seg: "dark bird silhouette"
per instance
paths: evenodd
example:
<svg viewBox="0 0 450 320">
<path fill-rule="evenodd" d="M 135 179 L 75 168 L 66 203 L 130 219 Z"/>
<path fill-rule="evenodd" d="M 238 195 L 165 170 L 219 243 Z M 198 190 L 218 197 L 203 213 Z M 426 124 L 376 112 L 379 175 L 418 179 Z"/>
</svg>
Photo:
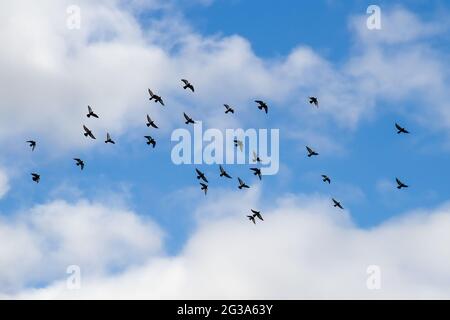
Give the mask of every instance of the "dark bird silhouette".
<svg viewBox="0 0 450 320">
<path fill-rule="evenodd" d="M 239 184 L 238 188 L 241 189 L 246 188 L 250 188 L 243 180 L 238 177 Z"/>
<path fill-rule="evenodd" d="M 157 129 L 158 127 L 150 117 L 151 116 L 147 115 L 147 125 L 146 123 L 147 127 L 153 126 L 152 127 Z"/>
<path fill-rule="evenodd" d="M 163 107 L 164 105 L 164 103 L 161 97 L 155 94 L 149 89 L 148 88 L 148 92 L 150 96 L 149 101 L 154 100 L 156 104 L 157 103 L 159 102 Z"/>
<path fill-rule="evenodd" d="M 204 173 L 197 169 L 195 169 L 197 173 L 197 179 L 200 179 L 207 183 L 208 183 L 208 180 L 206 178 Z"/>
<path fill-rule="evenodd" d="M 186 118 L 185 124 L 190 124 L 188 123 L 195 124 L 195 121 L 191 118 L 185 113 L 183 113 L 184 115 L 185 120 Z"/>
<path fill-rule="evenodd" d="M 397 134 L 401 134 L 402 133 L 407 134 L 411 133 L 403 127 L 402 128 L 399 124 L 395 123 L 395 126 L 398 131 L 397 130 Z"/>
<path fill-rule="evenodd" d="M 225 114 L 229 113 L 233 113 L 234 115 L 234 109 L 227 104 L 224 104 L 224 106 L 226 109 Z"/>
<path fill-rule="evenodd" d="M 40 175 L 36 173 L 32 173 L 31 176 L 32 176 L 32 180 L 37 183 L 41 182 L 40 181 Z"/>
<path fill-rule="evenodd" d="M 256 224 L 255 217 L 252 215 L 247 215 L 247 216 L 251 222 L 252 221 L 255 225 Z"/>
<path fill-rule="evenodd" d="M 203 190 L 206 196 L 208 188 L 208 187 L 209 186 L 204 183 L 200 183 L 201 187 L 201 190 Z"/>
<path fill-rule="evenodd" d="M 253 212 L 253 217 L 256 217 L 262 221 L 264 221 L 264 219 L 263 219 L 261 214 L 260 211 L 258 211 L 251 209 L 252 214 Z"/>
<path fill-rule="evenodd" d="M 84 135 L 85 137 L 89 137 L 88 136 L 93 139 L 96 139 L 91 130 L 89 129 L 84 125 L 83 124 L 83 128 L 85 132 Z"/>
<path fill-rule="evenodd" d="M 36 141 L 32 140 L 27 141 L 25 142 L 30 144 L 29 145 L 32 149 L 32 151 L 34 151 L 37 144 Z"/>
<path fill-rule="evenodd" d="M 316 156 L 320 155 L 312 149 L 310 147 L 306 146 L 306 148 L 308 152 L 308 157 Z"/>
<path fill-rule="evenodd" d="M 263 162 L 262 161 L 255 151 L 253 151 L 253 162 L 259 163 Z"/>
<path fill-rule="evenodd" d="M 319 107 L 319 103 L 317 98 L 315 97 L 311 97 L 313 96 L 309 97 L 309 102 L 310 104 L 314 104 L 317 108 Z"/>
<path fill-rule="evenodd" d="M 397 189 L 399 189 L 399 190 L 403 188 L 408 188 L 409 186 L 400 181 L 397 177 L 396 179 L 397 185 Z"/>
<path fill-rule="evenodd" d="M 99 118 L 97 114 L 93 112 L 92 108 L 88 105 L 88 112 L 87 117 L 90 118 L 90 117 Z"/>
<path fill-rule="evenodd" d="M 184 84 L 183 89 L 189 89 L 193 92 L 195 91 L 194 88 L 194 87 L 189 81 L 185 79 L 181 79 L 181 80 Z"/>
<path fill-rule="evenodd" d="M 262 179 L 261 170 L 259 168 L 251 168 L 249 169 L 253 171 L 255 176 L 259 176 L 257 177 L 261 180 Z"/>
<path fill-rule="evenodd" d="M 82 160 L 78 158 L 74 158 L 74 159 L 76 162 L 76 166 L 80 166 L 80 169 L 83 170 L 85 165 L 84 162 L 83 160 L 82 162 Z"/>
<path fill-rule="evenodd" d="M 239 148 L 242 153 L 243 149 L 243 143 L 242 141 L 237 139 L 236 137 L 234 140 L 234 145 L 235 147 L 239 147 Z"/>
<path fill-rule="evenodd" d="M 340 202 L 339 202 L 333 198 L 332 199 L 332 200 L 334 204 L 334 205 L 332 206 L 337 207 L 343 210 L 344 209 Z"/>
<path fill-rule="evenodd" d="M 115 144 L 115 141 L 112 140 L 110 135 L 111 134 L 107 133 L 107 139 L 105 141 L 106 145 L 108 143 Z"/>
<path fill-rule="evenodd" d="M 230 179 L 232 178 L 223 168 L 220 164 L 219 168 L 220 170 L 220 177 L 226 177 Z"/>
<path fill-rule="evenodd" d="M 152 145 L 153 147 L 154 149 L 156 145 L 156 143 L 155 139 L 154 139 L 150 136 L 145 136 L 145 137 L 147 140 L 147 145 Z"/>
<path fill-rule="evenodd" d="M 258 109 L 263 110 L 264 110 L 267 115 L 268 111 L 268 105 L 264 102 L 260 100 L 255 100 L 255 101 L 258 105 Z"/>
<path fill-rule="evenodd" d="M 326 175 L 322 175 L 323 181 L 323 182 L 327 182 L 329 185 L 331 183 L 331 179 Z"/>
</svg>

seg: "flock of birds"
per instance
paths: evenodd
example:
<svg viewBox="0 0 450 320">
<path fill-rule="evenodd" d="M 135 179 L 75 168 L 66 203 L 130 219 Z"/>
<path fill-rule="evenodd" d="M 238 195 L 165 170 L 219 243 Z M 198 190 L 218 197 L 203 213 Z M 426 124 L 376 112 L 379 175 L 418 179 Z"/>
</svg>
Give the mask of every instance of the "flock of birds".
<svg viewBox="0 0 450 320">
<path fill-rule="evenodd" d="M 207 195 L 209 182 L 205 174 L 197 168 L 195 170 L 202 191 Z M 256 218 L 262 221 L 264 221 L 260 211 L 251 209 L 251 214 L 246 217 L 256 225 Z M 149 100 L 165 106 L 162 97 L 156 94 L 150 89 L 148 89 L 149 96 Z M 268 104 L 261 100 L 255 100 L 258 109 L 267 114 L 269 109 Z M 96 138 L 92 131 L 85 125 L 83 124 L 84 136 L 95 140 Z M 183 85 L 183 89 L 190 89 L 194 94 L 195 88 L 187 79 L 181 79 Z M 156 144 L 156 140 L 150 135 L 145 135 L 146 144 L 155 148 Z M 308 159 L 319 155 L 320 154 L 310 147 L 306 145 L 307 155 Z M 249 168 L 255 176 L 262 180 L 261 168 L 256 167 Z M 85 167 L 85 162 L 79 158 L 74 158 L 75 165 L 83 171 Z M 219 164 L 220 177 L 232 179 L 229 173 Z M 94 111 L 91 106 L 88 106 L 87 118 L 94 118 L 99 119 L 99 117 Z M 409 131 L 402 127 L 398 123 L 394 123 L 398 134 L 409 134 Z M 147 113 L 147 127 L 157 129 L 159 128 Z M 238 190 L 251 188 L 238 176 Z M 242 153 L 244 145 L 243 141 L 234 138 L 234 146 L 239 148 Z M 318 108 L 319 102 L 317 97 L 312 96 L 308 98 L 310 104 Z M 409 188 L 409 186 L 396 177 L 397 189 Z M 36 172 L 31 173 L 32 181 L 39 183 L 41 179 L 41 175 Z M 183 113 L 186 125 L 195 124 L 195 121 L 185 113 Z M 254 150 L 253 152 L 253 163 L 260 164 L 263 162 Z M 116 144 L 108 131 L 106 137 L 105 144 Z M 333 206 L 343 210 L 344 208 L 340 202 L 332 197 Z M 230 113 L 234 114 L 235 110 L 228 104 L 224 104 L 226 114 Z M 33 152 L 38 144 L 35 140 L 28 140 L 27 141 Z M 331 184 L 331 178 L 323 173 L 322 178 L 324 183 Z"/>
</svg>

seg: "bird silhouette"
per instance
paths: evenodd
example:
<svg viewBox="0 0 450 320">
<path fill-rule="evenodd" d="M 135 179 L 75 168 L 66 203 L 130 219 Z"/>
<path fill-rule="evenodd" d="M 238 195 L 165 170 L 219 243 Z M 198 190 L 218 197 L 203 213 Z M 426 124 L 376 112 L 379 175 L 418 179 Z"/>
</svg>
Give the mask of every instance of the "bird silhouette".
<svg viewBox="0 0 450 320">
<path fill-rule="evenodd" d="M 147 145 L 152 145 L 153 147 L 154 149 L 156 145 L 156 143 L 155 139 L 154 139 L 150 136 L 144 136 L 147 140 Z"/>
<path fill-rule="evenodd" d="M 239 147 L 239 148 L 242 153 L 243 149 L 243 143 L 242 141 L 237 139 L 236 137 L 234 140 L 234 145 L 235 147 Z"/>
<path fill-rule="evenodd" d="M 107 133 L 107 139 L 105 140 L 105 144 L 109 143 L 114 144 L 115 144 L 115 141 L 112 140 L 110 135 L 111 134 Z"/>
<path fill-rule="evenodd" d="M 183 89 L 189 89 L 193 92 L 195 91 L 194 88 L 194 87 L 189 81 L 185 79 L 181 79 L 181 80 L 184 84 Z"/>
<path fill-rule="evenodd" d="M 76 166 L 80 166 L 80 169 L 83 170 L 85 165 L 84 162 L 83 160 L 82 162 L 82 160 L 78 158 L 74 158 L 74 159 L 76 162 Z"/>
<path fill-rule="evenodd" d="M 30 144 L 28 145 L 31 147 L 32 151 L 34 151 L 37 144 L 36 141 L 32 140 L 27 141 L 25 142 Z"/>
<path fill-rule="evenodd" d="M 317 108 L 319 107 L 319 103 L 317 98 L 312 96 L 310 97 L 309 98 L 309 102 L 310 104 L 314 104 Z"/>
<path fill-rule="evenodd" d="M 397 189 L 399 189 L 399 190 L 403 188 L 408 188 L 409 186 L 405 184 L 397 178 L 396 179 L 397 185 Z"/>
<path fill-rule="evenodd" d="M 87 117 L 90 118 L 90 117 L 99 118 L 97 114 L 93 112 L 92 108 L 88 105 L 88 112 Z"/>
<path fill-rule="evenodd" d="M 306 146 L 306 148 L 308 152 L 308 157 L 316 156 L 320 155 L 312 149 L 310 147 Z"/>
<path fill-rule="evenodd" d="M 257 211 L 253 209 L 251 209 L 252 214 L 253 212 L 253 217 L 256 217 L 262 221 L 264 221 L 264 219 L 263 219 L 261 214 L 260 211 Z"/>
<path fill-rule="evenodd" d="M 185 124 L 190 124 L 188 123 L 195 124 L 195 121 L 191 118 L 185 113 L 183 113 L 185 120 L 186 118 Z"/>
<path fill-rule="evenodd" d="M 247 215 L 247 216 L 251 222 L 254 222 L 252 223 L 256 224 L 255 217 L 252 215 Z"/>
<path fill-rule="evenodd" d="M 196 170 L 197 175 L 197 179 L 200 179 L 207 183 L 208 183 L 208 181 L 205 176 L 205 174 L 196 168 L 195 170 Z"/>
<path fill-rule="evenodd" d="M 337 207 L 343 210 L 344 209 L 340 202 L 339 202 L 333 198 L 332 199 L 332 200 L 334 204 L 334 205 L 332 206 Z"/>
<path fill-rule="evenodd" d="M 220 170 L 220 177 L 226 177 L 230 179 L 232 178 L 223 168 L 220 164 L 219 168 Z"/>
<path fill-rule="evenodd" d="M 40 181 L 40 175 L 36 173 L 31 173 L 32 178 L 32 182 L 33 181 L 37 183 L 41 182 Z"/>
<path fill-rule="evenodd" d="M 201 187 L 201 190 L 203 190 L 205 195 L 207 195 L 208 185 L 204 183 L 200 183 Z"/>
<path fill-rule="evenodd" d="M 241 189 L 246 188 L 250 188 L 243 180 L 238 177 L 239 184 L 238 188 Z"/>
<path fill-rule="evenodd" d="M 153 126 L 152 127 L 157 129 L 158 127 L 150 117 L 151 116 L 147 115 L 147 125 L 146 123 L 147 127 Z"/>
<path fill-rule="evenodd" d="M 262 180 L 261 170 L 258 168 L 251 168 L 249 169 L 253 171 L 255 176 L 258 176 L 259 179 Z"/>
<path fill-rule="evenodd" d="M 227 104 L 224 104 L 224 106 L 226 109 L 225 114 L 229 113 L 233 113 L 234 115 L 234 109 Z"/>
<path fill-rule="evenodd" d="M 253 162 L 257 163 L 261 163 L 262 161 L 255 151 L 253 151 Z"/>
<path fill-rule="evenodd" d="M 263 110 L 264 110 L 267 115 L 268 111 L 268 105 L 263 101 L 259 100 L 255 100 L 255 101 L 258 105 L 258 109 Z"/>
<path fill-rule="evenodd" d="M 324 182 L 328 183 L 329 185 L 331 183 L 331 179 L 326 175 L 322 175 L 323 181 Z"/>
<path fill-rule="evenodd" d="M 399 124 L 395 123 L 395 126 L 398 131 L 397 130 L 397 134 L 401 134 L 402 133 L 407 134 L 411 133 L 403 127 L 402 128 Z"/>
<path fill-rule="evenodd" d="M 83 124 L 83 128 L 85 132 L 84 135 L 85 137 L 89 137 L 88 136 L 93 139 L 96 139 L 91 130 L 89 129 L 84 125 Z"/>
<path fill-rule="evenodd" d="M 148 89 L 148 92 L 150 96 L 149 101 L 154 100 L 156 104 L 157 103 L 159 102 L 163 107 L 164 105 L 163 99 L 159 96 L 155 94 L 150 90 L 152 89 Z"/>
</svg>

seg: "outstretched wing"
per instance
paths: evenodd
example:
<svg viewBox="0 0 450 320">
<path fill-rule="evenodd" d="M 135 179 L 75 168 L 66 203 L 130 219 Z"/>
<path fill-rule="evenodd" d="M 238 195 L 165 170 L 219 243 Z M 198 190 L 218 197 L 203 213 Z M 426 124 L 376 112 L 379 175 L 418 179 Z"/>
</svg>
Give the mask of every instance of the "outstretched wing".
<svg viewBox="0 0 450 320">
<path fill-rule="evenodd" d="M 395 123 L 395 127 L 400 131 L 404 130 L 403 129 L 399 124 Z"/>
<path fill-rule="evenodd" d="M 306 148 L 309 154 L 310 153 L 311 154 L 315 152 L 309 147 L 307 145 Z"/>
<path fill-rule="evenodd" d="M 181 79 L 181 80 L 185 85 L 189 85 L 189 81 L 185 79 Z"/>
<path fill-rule="evenodd" d="M 152 90 L 148 88 L 148 92 L 151 97 L 155 96 L 153 95 L 155 94 L 151 91 Z"/>
<path fill-rule="evenodd" d="M 88 105 L 88 110 L 89 114 L 93 113 L 93 112 L 92 108 Z"/>
<path fill-rule="evenodd" d="M 185 113 L 183 113 L 184 117 L 186 120 L 187 121 L 191 121 L 192 119 Z"/>
</svg>

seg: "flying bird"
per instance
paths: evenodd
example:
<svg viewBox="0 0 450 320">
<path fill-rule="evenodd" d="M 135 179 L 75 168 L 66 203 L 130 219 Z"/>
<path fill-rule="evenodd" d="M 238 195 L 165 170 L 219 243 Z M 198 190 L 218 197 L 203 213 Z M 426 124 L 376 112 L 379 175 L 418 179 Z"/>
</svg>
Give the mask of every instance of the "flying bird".
<svg viewBox="0 0 450 320">
<path fill-rule="evenodd" d="M 247 215 L 247 216 L 251 222 L 252 221 L 255 225 L 256 224 L 255 217 L 252 215 Z"/>
<path fill-rule="evenodd" d="M 41 182 L 40 181 L 40 175 L 36 173 L 32 173 L 31 176 L 32 176 L 32 180 L 37 183 Z"/>
<path fill-rule="evenodd" d="M 155 139 L 154 139 L 150 136 L 144 136 L 147 140 L 147 145 L 152 145 L 153 147 L 154 149 L 156 145 L 156 143 Z"/>
<path fill-rule="evenodd" d="M 243 143 L 242 141 L 235 138 L 234 141 L 234 145 L 235 147 L 239 147 L 239 148 L 242 153 L 243 149 Z"/>
<path fill-rule="evenodd" d="M 403 127 L 402 128 L 399 124 L 395 123 L 395 126 L 398 131 L 397 130 L 397 134 L 401 134 L 402 133 L 407 134 L 411 133 Z"/>
<path fill-rule="evenodd" d="M 255 100 L 255 101 L 258 105 L 258 109 L 263 110 L 264 110 L 267 115 L 268 111 L 268 105 L 264 102 L 260 100 Z"/>
<path fill-rule="evenodd" d="M 82 162 L 82 160 L 78 158 L 74 158 L 74 159 L 76 162 L 76 166 L 80 166 L 81 170 L 83 170 L 85 165 L 84 162 L 83 160 Z"/>
<path fill-rule="evenodd" d="M 317 108 L 319 107 L 319 103 L 317 97 L 315 97 L 311 96 L 310 98 L 309 96 L 309 102 L 310 104 L 314 104 Z"/>
<path fill-rule="evenodd" d="M 204 183 L 200 183 L 201 187 L 201 190 L 203 190 L 205 194 L 206 195 L 207 195 L 208 185 Z"/>
<path fill-rule="evenodd" d="M 327 182 L 329 185 L 331 183 L 331 179 L 326 175 L 322 175 L 323 181 L 323 182 Z"/>
<path fill-rule="evenodd" d="M 306 148 L 308 152 L 308 157 L 316 156 L 320 155 L 312 149 L 310 147 L 306 146 Z"/>
<path fill-rule="evenodd" d="M 83 128 L 85 132 L 84 135 L 85 137 L 89 137 L 88 136 L 93 139 L 96 139 L 91 130 L 89 129 L 84 125 L 83 124 Z"/>
<path fill-rule="evenodd" d="M 259 163 L 263 162 L 262 161 L 255 151 L 253 151 L 253 162 Z"/>
<path fill-rule="evenodd" d="M 229 113 L 233 113 L 234 115 L 234 109 L 227 104 L 224 104 L 224 106 L 226 109 L 225 114 Z"/>
<path fill-rule="evenodd" d="M 334 205 L 332 206 L 337 207 L 343 210 L 344 209 L 341 204 L 341 203 L 336 200 L 333 198 L 332 199 L 332 200 L 334 204 Z"/>
<path fill-rule="evenodd" d="M 408 188 L 409 186 L 405 184 L 397 178 L 396 177 L 397 186 L 398 184 L 397 189 L 401 190 L 400 189 L 404 188 Z"/>
<path fill-rule="evenodd" d="M 116 143 L 111 139 L 111 137 L 109 133 L 107 133 L 107 139 L 105 140 L 105 144 L 109 143 L 114 144 Z"/>
<path fill-rule="evenodd" d="M 184 84 L 183 89 L 189 89 L 193 92 L 195 91 L 194 88 L 194 87 L 189 81 L 185 79 L 181 79 L 181 80 Z"/>
<path fill-rule="evenodd" d="M 264 221 L 264 219 L 263 219 L 261 214 L 260 211 L 258 211 L 251 209 L 252 214 L 253 212 L 253 217 L 256 217 L 262 221 Z"/>
<path fill-rule="evenodd" d="M 262 180 L 261 170 L 258 168 L 250 168 L 250 170 L 254 171 L 254 175 L 259 177 L 260 180 Z"/>
<path fill-rule="evenodd" d="M 185 120 L 186 118 L 185 124 L 190 124 L 188 123 L 195 124 L 195 121 L 191 118 L 185 113 L 183 113 L 184 115 Z"/>
<path fill-rule="evenodd" d="M 88 105 L 88 112 L 87 117 L 90 118 L 90 117 L 99 118 L 97 114 L 93 112 L 92 108 Z"/>
<path fill-rule="evenodd" d="M 147 125 L 146 123 L 147 127 L 153 126 L 152 127 L 157 129 L 158 127 L 150 117 L 151 116 L 147 115 Z"/>
<path fill-rule="evenodd" d="M 157 103 L 159 102 L 163 107 L 164 105 L 164 103 L 161 97 L 155 94 L 149 89 L 148 88 L 148 92 L 150 96 L 149 101 L 154 100 L 156 104 Z"/>
<path fill-rule="evenodd" d="M 32 149 L 32 151 L 34 151 L 37 144 L 36 141 L 32 140 L 27 141 L 25 142 L 30 144 L 29 145 Z"/>
<path fill-rule="evenodd" d="M 207 183 L 208 183 L 208 180 L 206 178 L 204 173 L 197 169 L 195 169 L 197 173 L 197 179 L 200 179 Z"/>
<path fill-rule="evenodd" d="M 238 177 L 239 184 L 238 188 L 241 189 L 246 188 L 250 188 L 243 180 Z"/>
<path fill-rule="evenodd" d="M 220 170 L 220 177 L 226 177 L 230 179 L 232 178 L 223 168 L 220 164 L 219 168 Z"/>
</svg>

